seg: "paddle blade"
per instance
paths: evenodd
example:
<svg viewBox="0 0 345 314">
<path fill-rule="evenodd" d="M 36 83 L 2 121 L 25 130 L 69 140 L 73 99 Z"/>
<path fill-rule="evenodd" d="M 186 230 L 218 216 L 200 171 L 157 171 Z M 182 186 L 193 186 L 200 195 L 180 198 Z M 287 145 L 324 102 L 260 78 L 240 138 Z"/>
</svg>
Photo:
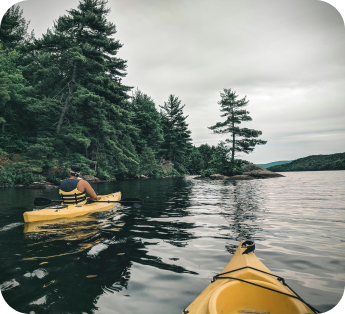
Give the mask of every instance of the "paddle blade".
<svg viewBox="0 0 345 314">
<path fill-rule="evenodd" d="M 142 199 L 138 198 L 125 198 L 127 199 L 123 199 L 119 202 L 124 205 L 129 205 L 127 206 L 131 205 L 136 208 L 142 207 L 143 203 L 144 203 Z"/>
<path fill-rule="evenodd" d="M 45 198 L 35 198 L 34 203 L 35 206 L 44 206 L 48 205 L 52 203 L 52 200 Z"/>
<path fill-rule="evenodd" d="M 142 199 L 138 198 L 124 198 L 126 199 L 121 199 L 121 202 L 129 202 L 134 203 L 132 202 L 138 203 L 142 203 L 142 204 L 144 203 Z"/>
</svg>

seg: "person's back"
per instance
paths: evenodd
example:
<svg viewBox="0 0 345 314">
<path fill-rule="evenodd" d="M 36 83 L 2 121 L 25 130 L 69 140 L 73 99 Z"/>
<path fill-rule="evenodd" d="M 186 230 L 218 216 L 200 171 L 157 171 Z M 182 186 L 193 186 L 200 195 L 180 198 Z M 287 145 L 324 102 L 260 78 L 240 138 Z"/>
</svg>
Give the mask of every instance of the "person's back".
<svg viewBox="0 0 345 314">
<path fill-rule="evenodd" d="M 81 170 L 80 166 L 75 165 L 70 167 L 69 178 L 61 182 L 60 187 L 59 193 L 61 197 L 64 204 L 77 204 L 81 205 L 87 203 L 86 195 L 87 192 L 90 196 L 90 201 L 97 201 L 97 196 L 95 192 L 87 181 L 78 178 Z"/>
</svg>

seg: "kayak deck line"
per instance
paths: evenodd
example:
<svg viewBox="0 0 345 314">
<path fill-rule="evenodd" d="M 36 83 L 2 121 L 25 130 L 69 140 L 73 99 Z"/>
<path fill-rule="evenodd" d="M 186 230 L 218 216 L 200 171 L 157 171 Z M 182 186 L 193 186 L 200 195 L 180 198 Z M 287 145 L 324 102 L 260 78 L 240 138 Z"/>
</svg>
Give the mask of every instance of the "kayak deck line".
<svg viewBox="0 0 345 314">
<path fill-rule="evenodd" d="M 254 314 L 316 314 L 321 313 L 307 303 L 290 288 L 282 277 L 274 275 L 254 254 L 255 244 L 251 241 L 242 241 L 238 247 L 234 255 L 228 264 L 221 273 L 213 277 L 211 283 L 183 312 L 183 314 L 233 314 L 237 313 Z M 232 277 L 227 275 L 234 272 Z"/>
<path fill-rule="evenodd" d="M 271 314 L 268 312 L 263 312 L 251 311 L 239 310 L 238 313 L 251 314 Z"/>
<path fill-rule="evenodd" d="M 112 208 L 118 204 L 112 202 L 121 200 L 121 192 L 117 192 L 111 194 L 98 196 L 99 202 L 94 202 L 87 204 L 80 205 L 76 204 L 72 204 L 68 205 L 64 204 L 47 207 L 39 210 L 30 211 L 23 213 L 24 220 L 26 223 L 39 221 L 59 219 L 60 218 L 70 218 L 85 215 L 89 213 L 94 212 L 106 210 Z"/>
</svg>

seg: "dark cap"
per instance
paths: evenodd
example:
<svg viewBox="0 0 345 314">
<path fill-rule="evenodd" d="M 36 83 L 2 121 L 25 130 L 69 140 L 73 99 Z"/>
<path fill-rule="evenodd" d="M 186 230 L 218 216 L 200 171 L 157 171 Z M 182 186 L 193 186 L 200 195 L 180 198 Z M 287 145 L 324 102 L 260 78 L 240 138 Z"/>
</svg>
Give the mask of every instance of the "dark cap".
<svg viewBox="0 0 345 314">
<path fill-rule="evenodd" d="M 72 165 L 69 170 L 71 174 L 72 175 L 76 177 L 79 177 L 81 173 L 80 174 L 81 170 L 81 167 L 78 165 Z"/>
<path fill-rule="evenodd" d="M 81 167 L 78 165 L 72 165 L 70 168 L 71 171 L 74 172 L 80 172 L 81 171 Z"/>
</svg>

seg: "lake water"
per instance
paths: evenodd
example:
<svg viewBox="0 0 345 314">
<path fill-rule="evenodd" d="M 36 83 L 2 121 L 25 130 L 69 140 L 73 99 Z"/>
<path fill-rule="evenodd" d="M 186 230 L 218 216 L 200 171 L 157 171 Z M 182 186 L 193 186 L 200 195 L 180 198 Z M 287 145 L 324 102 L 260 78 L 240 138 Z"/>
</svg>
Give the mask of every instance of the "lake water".
<svg viewBox="0 0 345 314">
<path fill-rule="evenodd" d="M 241 240 L 254 239 L 256 243 L 256 254 L 272 272 L 285 278 L 287 282 L 304 300 L 323 312 L 333 308 L 341 299 L 345 284 L 345 171 L 324 171 L 320 172 L 296 172 L 284 173 L 285 177 L 250 181 L 199 181 L 192 177 L 142 180 L 132 180 L 93 184 L 98 194 L 106 194 L 121 190 L 123 198 L 140 196 L 146 203 L 139 209 L 117 205 L 111 210 L 61 222 L 26 226 L 23 222 L 23 212 L 32 210 L 34 197 L 58 198 L 57 190 L 32 190 L 24 188 L 0 188 L 0 287 L 4 298 L 11 307 L 20 312 L 33 314 L 46 313 L 89 313 L 106 314 L 111 313 L 148 314 L 178 314 L 191 303 L 210 282 L 213 276 L 225 267 Z"/>
</svg>

